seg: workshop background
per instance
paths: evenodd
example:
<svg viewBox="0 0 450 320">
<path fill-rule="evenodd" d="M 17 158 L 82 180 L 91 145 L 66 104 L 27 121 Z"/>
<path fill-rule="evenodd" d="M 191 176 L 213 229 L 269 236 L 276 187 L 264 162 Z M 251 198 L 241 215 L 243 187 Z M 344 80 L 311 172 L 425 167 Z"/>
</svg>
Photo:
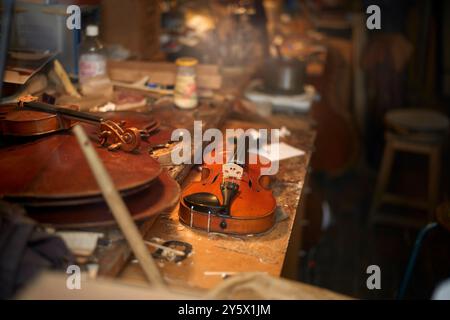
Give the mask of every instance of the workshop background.
<svg viewBox="0 0 450 320">
<path fill-rule="evenodd" d="M 450 278 L 449 153 L 448 143 L 450 88 L 450 2 L 418 0 L 212 0 L 70 0 L 16 1 L 10 27 L 9 50 L 32 51 L 55 55 L 78 93 L 70 94 L 70 87 L 50 70 L 45 85 L 37 81 L 38 90 L 57 97 L 57 104 L 78 104 L 83 111 L 141 110 L 148 103 L 167 103 L 146 93 L 174 89 L 175 66 L 184 57 L 195 58 L 199 65 L 197 72 L 198 99 L 215 97 L 239 99 L 240 104 L 229 108 L 251 110 L 247 118 L 278 119 L 279 126 L 297 126 L 295 119 L 302 119 L 316 134 L 300 202 L 304 211 L 300 222 L 301 238 L 294 238 L 298 263 L 282 268 L 295 268 L 295 280 L 360 299 L 430 299 L 443 281 Z M 81 77 L 80 57 L 92 50 L 85 46 L 90 37 L 100 40 L 107 67 L 106 79 L 87 80 Z M 67 28 L 67 5 L 78 5 L 81 9 L 81 30 Z M 381 289 L 368 290 L 367 280 L 371 273 L 366 269 L 372 265 L 379 266 L 381 273 Z M 371 5 L 377 5 L 381 13 L 381 29 L 368 29 L 367 20 L 372 14 L 365 11 Z M 22 84 L 7 85 L 6 71 L 2 97 L 13 96 Z M 161 118 L 181 122 L 184 114 L 166 112 Z M 133 89 L 134 94 L 117 97 L 117 87 Z M 218 110 L 207 124 L 213 127 L 222 115 Z M 286 176 L 300 174 L 300 167 L 292 166 Z M 192 100 L 177 103 L 179 108 L 187 107 Z M 239 85 L 230 78 L 240 77 Z M 94 26 L 87 35 L 87 26 Z"/>
</svg>

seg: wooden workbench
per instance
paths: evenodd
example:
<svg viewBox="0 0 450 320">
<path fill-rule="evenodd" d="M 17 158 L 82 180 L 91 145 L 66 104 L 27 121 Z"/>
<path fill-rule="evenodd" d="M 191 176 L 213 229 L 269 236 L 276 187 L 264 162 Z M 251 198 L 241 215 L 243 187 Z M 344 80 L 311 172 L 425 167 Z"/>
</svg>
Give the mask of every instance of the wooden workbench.
<svg viewBox="0 0 450 320">
<path fill-rule="evenodd" d="M 273 186 L 274 194 L 281 212 L 285 219 L 277 223 L 271 231 L 259 236 L 238 237 L 213 234 L 190 229 L 182 225 L 178 220 L 178 207 L 144 223 L 140 227 L 141 232 L 148 240 L 155 238 L 166 240 L 180 240 L 190 243 L 193 247 L 193 252 L 187 259 L 178 263 L 158 261 L 161 272 L 168 283 L 177 286 L 201 288 L 210 288 L 221 282 L 223 275 L 230 275 L 235 272 L 245 272 L 256 271 L 297 280 L 298 265 L 305 211 L 303 204 L 307 174 L 316 134 L 312 127 L 309 117 L 305 116 L 279 115 L 273 116 L 265 124 L 263 119 L 245 114 L 233 114 L 229 103 L 206 103 L 193 110 L 185 111 L 171 107 L 159 108 L 152 113 L 162 121 L 174 127 L 192 129 L 193 120 L 203 120 L 204 130 L 213 127 L 227 127 L 280 128 L 285 125 L 291 132 L 291 136 L 284 141 L 305 151 L 305 155 L 282 161 Z M 119 277 L 123 281 L 143 285 L 147 284 L 139 265 L 130 258 L 131 253 L 124 240 L 115 241 L 98 255 L 101 276 Z M 225 77 L 222 92 L 224 96 L 240 96 L 248 82 L 251 71 Z M 199 178 L 198 171 L 191 170 L 192 166 L 170 166 L 165 169 L 182 185 Z M 253 118 L 253 123 L 248 125 L 249 118 Z"/>
<path fill-rule="evenodd" d="M 214 128 L 221 127 L 229 112 L 228 102 L 216 103 L 209 101 L 201 103 L 195 110 L 180 110 L 172 105 L 155 107 L 151 112 L 151 116 L 155 117 L 162 123 L 170 126 L 174 128 L 185 128 L 193 133 L 193 128 L 194 120 L 202 121 L 203 129 Z M 116 277 L 123 269 L 131 256 L 131 250 L 117 226 L 102 228 L 91 230 L 103 233 L 106 245 L 98 245 L 94 254 L 94 259 L 99 265 L 99 275 L 103 277 Z M 189 173 L 193 165 L 165 165 L 164 168 L 172 178 L 181 184 Z M 138 224 L 141 235 L 146 235 L 156 220 L 156 217 L 151 217 L 145 221 Z M 144 110 L 142 112 L 149 112 Z"/>
<path fill-rule="evenodd" d="M 176 286 L 185 286 L 199 288 L 210 288 L 221 282 L 224 275 L 231 275 L 237 272 L 261 272 L 276 276 L 283 276 L 291 278 L 297 278 L 299 248 L 301 244 L 301 228 L 304 212 L 301 208 L 302 200 L 301 196 L 303 192 L 315 136 L 315 133 L 304 118 L 299 117 L 289 120 L 291 136 L 287 138 L 286 142 L 305 151 L 303 156 L 280 161 L 280 169 L 275 180 L 273 188 L 281 216 L 284 220 L 278 222 L 273 229 L 263 235 L 239 237 L 205 232 L 191 229 L 181 224 L 178 219 L 178 207 L 174 208 L 171 212 L 159 215 L 144 237 L 149 240 L 153 238 L 168 240 L 179 240 L 190 243 L 193 247 L 193 253 L 186 259 L 177 263 L 160 260 L 158 264 L 167 283 Z M 119 276 L 123 281 L 134 283 L 145 283 L 145 278 L 138 264 L 131 261 Z M 246 129 L 245 125 L 255 127 L 268 127 L 257 123 L 250 124 L 230 119 L 223 128 L 239 127 Z M 279 128 L 287 122 L 287 118 L 274 116 L 271 120 L 271 126 Z M 184 183 L 199 178 L 198 171 L 193 170 Z"/>
</svg>

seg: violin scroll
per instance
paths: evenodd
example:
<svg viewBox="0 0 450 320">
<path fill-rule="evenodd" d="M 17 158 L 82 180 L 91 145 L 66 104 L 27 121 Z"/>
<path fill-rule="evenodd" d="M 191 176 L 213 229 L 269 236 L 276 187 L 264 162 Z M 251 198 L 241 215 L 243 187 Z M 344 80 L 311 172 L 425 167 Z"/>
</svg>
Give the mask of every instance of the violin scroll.
<svg viewBox="0 0 450 320">
<path fill-rule="evenodd" d="M 60 119 L 65 118 L 74 119 L 90 123 L 100 124 L 100 130 L 99 137 L 101 145 L 108 147 L 108 150 L 117 150 L 121 149 L 127 152 L 131 152 L 139 148 L 141 141 L 141 131 L 134 127 L 126 128 L 124 120 L 119 123 L 109 120 L 105 120 L 96 115 L 89 114 L 75 110 L 70 110 L 75 108 L 62 108 L 43 103 L 38 103 L 38 98 L 27 94 L 19 99 L 19 107 L 46 112 L 54 114 L 57 119 L 59 119 L 54 126 L 53 131 L 70 128 L 70 125 L 64 125 L 64 122 Z"/>
<path fill-rule="evenodd" d="M 107 146 L 109 151 L 117 150 L 121 149 L 127 152 L 131 152 L 139 148 L 141 140 L 141 133 L 139 129 L 132 127 L 128 128 L 124 128 L 124 121 L 119 124 L 110 120 L 106 120 L 101 122 L 100 127 L 99 139 L 102 146 Z"/>
</svg>

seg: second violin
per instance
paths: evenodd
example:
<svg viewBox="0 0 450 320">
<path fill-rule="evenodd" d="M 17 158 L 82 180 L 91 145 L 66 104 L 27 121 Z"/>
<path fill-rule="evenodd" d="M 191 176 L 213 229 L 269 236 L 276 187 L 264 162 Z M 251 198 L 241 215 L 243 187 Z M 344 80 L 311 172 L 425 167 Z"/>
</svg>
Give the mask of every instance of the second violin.
<svg viewBox="0 0 450 320">
<path fill-rule="evenodd" d="M 128 152 L 134 151 L 139 147 L 141 140 L 141 131 L 133 127 L 125 127 L 125 123 L 118 123 L 110 120 L 106 120 L 99 116 L 92 114 L 78 111 L 77 107 L 73 106 L 69 108 L 62 108 L 38 101 L 37 97 L 29 96 L 25 96 L 19 99 L 18 108 L 11 110 L 4 115 L 1 120 L 1 132 L 3 135 L 16 136 L 32 136 L 41 135 L 62 130 L 69 129 L 73 124 L 73 120 L 85 122 L 99 125 L 99 135 L 100 144 L 108 147 L 109 150 L 114 150 L 121 149 Z"/>
<path fill-rule="evenodd" d="M 276 201 L 270 188 L 270 176 L 260 174 L 263 168 L 270 167 L 270 161 L 262 156 L 250 153 L 247 148 L 245 152 L 245 157 L 239 157 L 236 152 L 223 152 L 217 157 L 223 159 L 222 163 L 203 164 L 201 181 L 190 183 L 181 194 L 179 217 L 182 223 L 191 227 L 204 230 L 208 232 L 214 232 L 234 234 L 255 234 L 268 231 L 275 223 L 275 217 Z M 208 156 L 217 158 L 214 153 Z M 254 158 L 258 161 L 248 161 Z M 210 163 L 212 161 L 204 161 Z"/>
</svg>

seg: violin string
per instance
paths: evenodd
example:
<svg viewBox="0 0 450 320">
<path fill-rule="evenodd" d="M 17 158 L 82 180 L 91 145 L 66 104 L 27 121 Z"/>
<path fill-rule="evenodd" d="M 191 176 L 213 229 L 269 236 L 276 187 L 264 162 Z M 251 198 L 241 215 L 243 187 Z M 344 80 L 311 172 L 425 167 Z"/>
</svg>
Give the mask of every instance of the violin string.
<svg viewBox="0 0 450 320">
<path fill-rule="evenodd" d="M 210 225 L 211 213 L 209 209 L 208 211 L 208 220 L 207 233 L 211 232 L 210 231 Z"/>
</svg>

